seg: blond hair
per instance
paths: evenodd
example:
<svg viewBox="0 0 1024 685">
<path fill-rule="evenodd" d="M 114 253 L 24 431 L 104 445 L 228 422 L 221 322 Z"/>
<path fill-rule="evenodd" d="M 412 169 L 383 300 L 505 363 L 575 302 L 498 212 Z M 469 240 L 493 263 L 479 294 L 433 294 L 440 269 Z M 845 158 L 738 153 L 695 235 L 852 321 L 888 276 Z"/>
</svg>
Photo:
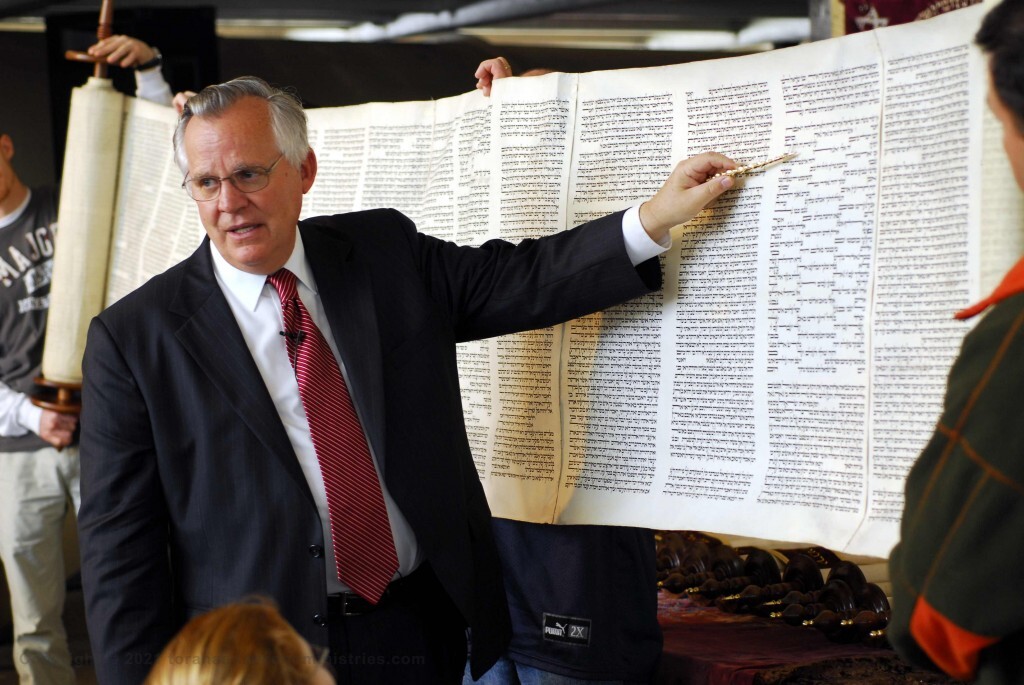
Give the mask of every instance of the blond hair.
<svg viewBox="0 0 1024 685">
<path fill-rule="evenodd" d="M 318 659 L 312 657 L 308 644 L 285 620 L 269 600 L 256 599 L 227 605 L 193 618 L 173 639 L 160 654 L 144 685 L 308 685 L 313 679 L 319 667 Z"/>
</svg>

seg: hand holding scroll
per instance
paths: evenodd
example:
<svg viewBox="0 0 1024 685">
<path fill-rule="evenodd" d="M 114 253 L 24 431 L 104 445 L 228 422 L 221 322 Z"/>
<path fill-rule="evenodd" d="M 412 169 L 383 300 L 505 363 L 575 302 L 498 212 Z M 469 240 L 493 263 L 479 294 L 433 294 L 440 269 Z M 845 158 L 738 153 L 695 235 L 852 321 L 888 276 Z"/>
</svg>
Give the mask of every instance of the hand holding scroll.
<svg viewBox="0 0 1024 685">
<path fill-rule="evenodd" d="M 654 197 L 640 206 L 640 219 L 645 229 L 654 241 L 661 242 L 672 227 L 685 223 L 693 218 L 720 195 L 734 185 L 734 179 L 730 176 L 722 176 L 712 180 L 713 175 L 738 167 L 734 161 L 716 152 L 709 152 L 696 155 L 679 163 Z"/>
<path fill-rule="evenodd" d="M 173 99 L 173 105 L 177 113 L 180 117 L 183 112 L 184 107 L 187 102 L 192 96 L 197 94 L 193 91 L 187 90 L 176 93 Z"/>
<path fill-rule="evenodd" d="M 38 434 L 45 441 L 59 449 L 71 444 L 74 431 L 77 424 L 77 416 L 70 414 L 63 414 L 50 410 L 44 409 L 41 416 Z"/>
<path fill-rule="evenodd" d="M 500 56 L 490 59 L 482 61 L 474 74 L 478 80 L 477 81 L 476 88 L 482 91 L 485 96 L 490 96 L 492 80 L 505 78 L 513 75 L 511 67 L 507 59 Z"/>
<path fill-rule="evenodd" d="M 156 57 L 157 53 L 154 49 L 146 43 L 136 38 L 125 35 L 112 35 L 100 41 L 88 48 L 88 54 L 103 59 L 109 64 L 125 67 L 135 67 L 148 63 Z"/>
</svg>

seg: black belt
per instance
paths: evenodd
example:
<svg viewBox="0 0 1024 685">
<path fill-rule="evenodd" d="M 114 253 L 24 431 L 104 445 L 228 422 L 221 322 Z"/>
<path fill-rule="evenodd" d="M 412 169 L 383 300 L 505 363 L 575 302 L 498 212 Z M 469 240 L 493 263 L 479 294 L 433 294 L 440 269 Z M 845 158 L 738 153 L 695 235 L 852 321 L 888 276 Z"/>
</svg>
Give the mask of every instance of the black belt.
<svg viewBox="0 0 1024 685">
<path fill-rule="evenodd" d="M 388 585 L 377 604 L 373 604 L 356 593 L 348 592 L 327 595 L 327 610 L 329 618 L 359 616 L 381 609 L 396 601 L 400 601 L 415 594 L 426 586 L 433 578 L 433 574 L 427 565 L 423 564 L 409 575 L 395 580 Z"/>
<path fill-rule="evenodd" d="M 329 618 L 338 616 L 345 617 L 362 615 L 380 608 L 381 603 L 385 601 L 383 596 L 376 606 L 355 593 L 347 592 L 327 596 L 327 609 Z"/>
</svg>

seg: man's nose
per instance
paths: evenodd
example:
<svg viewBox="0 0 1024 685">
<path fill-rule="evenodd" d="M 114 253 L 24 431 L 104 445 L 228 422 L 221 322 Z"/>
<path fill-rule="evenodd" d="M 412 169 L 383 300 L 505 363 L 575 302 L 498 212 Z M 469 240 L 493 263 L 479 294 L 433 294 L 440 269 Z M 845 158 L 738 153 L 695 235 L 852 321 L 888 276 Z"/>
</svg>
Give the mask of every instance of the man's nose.
<svg viewBox="0 0 1024 685">
<path fill-rule="evenodd" d="M 229 180 L 222 180 L 220 184 L 220 191 L 217 200 L 218 206 L 218 210 L 222 212 L 233 212 L 245 205 L 248 201 L 246 194 L 237 189 Z"/>
</svg>

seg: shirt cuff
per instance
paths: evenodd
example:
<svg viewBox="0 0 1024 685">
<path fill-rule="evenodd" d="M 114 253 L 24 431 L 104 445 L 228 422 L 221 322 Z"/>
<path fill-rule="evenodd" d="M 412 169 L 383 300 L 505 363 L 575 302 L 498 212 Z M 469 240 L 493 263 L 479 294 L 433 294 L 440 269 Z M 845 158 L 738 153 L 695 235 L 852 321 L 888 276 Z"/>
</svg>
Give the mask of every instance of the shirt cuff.
<svg viewBox="0 0 1024 685">
<path fill-rule="evenodd" d="M 160 67 L 139 71 L 135 70 L 136 90 L 136 98 L 166 106 L 170 106 L 174 100 L 169 86 L 163 76 Z"/>
<path fill-rule="evenodd" d="M 17 409 L 18 422 L 23 428 L 27 429 L 25 432 L 31 431 L 38 434 L 40 429 L 41 419 L 43 410 L 31 402 L 26 395 L 21 402 Z"/>
<path fill-rule="evenodd" d="M 644 228 L 639 217 L 639 210 L 640 204 L 627 209 L 622 218 L 622 226 L 626 252 L 634 266 L 660 255 L 667 251 L 672 245 L 671 235 L 667 235 L 662 243 L 652 240 Z"/>
</svg>

